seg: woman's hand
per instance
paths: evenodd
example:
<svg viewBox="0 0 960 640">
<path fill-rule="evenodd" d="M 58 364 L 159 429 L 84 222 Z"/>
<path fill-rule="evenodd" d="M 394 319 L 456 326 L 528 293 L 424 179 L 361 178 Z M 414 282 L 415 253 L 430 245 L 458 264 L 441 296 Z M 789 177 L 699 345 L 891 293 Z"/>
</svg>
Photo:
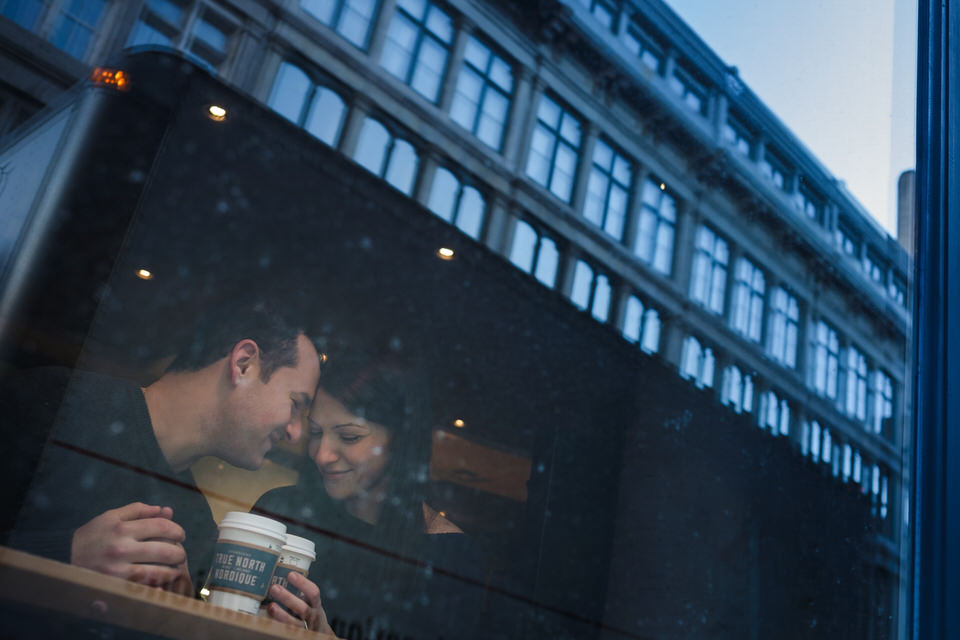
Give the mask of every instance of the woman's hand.
<svg viewBox="0 0 960 640">
<path fill-rule="evenodd" d="M 326 614 L 322 607 L 319 590 L 316 584 L 298 573 L 292 571 L 286 576 L 291 588 L 298 590 L 303 595 L 302 599 L 280 585 L 272 585 L 268 594 L 276 601 L 269 605 L 268 610 L 271 617 L 278 621 L 300 627 L 305 623 L 308 629 L 333 636 L 333 631 L 328 622 Z M 290 614 L 282 608 L 281 604 L 290 610 Z"/>
</svg>

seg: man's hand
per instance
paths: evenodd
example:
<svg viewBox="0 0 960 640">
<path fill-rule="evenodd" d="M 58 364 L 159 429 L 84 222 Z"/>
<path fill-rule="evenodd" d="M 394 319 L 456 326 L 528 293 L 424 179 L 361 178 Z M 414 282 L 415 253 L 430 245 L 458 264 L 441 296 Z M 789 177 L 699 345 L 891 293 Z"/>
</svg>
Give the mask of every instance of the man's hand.
<svg viewBox="0 0 960 640">
<path fill-rule="evenodd" d="M 275 601 L 269 605 L 268 611 L 272 619 L 303 628 L 305 622 L 308 629 L 333 636 L 333 631 L 328 622 L 326 614 L 322 607 L 318 586 L 300 574 L 292 571 L 286 576 L 292 588 L 299 590 L 304 595 L 303 600 L 280 585 L 271 586 L 269 594 Z M 288 608 L 295 615 L 292 615 L 279 606 L 278 602 Z"/>
<path fill-rule="evenodd" d="M 71 563 L 106 574 L 153 586 L 167 585 L 182 577 L 185 570 L 186 554 L 181 544 L 185 538 L 184 529 L 171 520 L 173 513 L 170 507 L 152 506 L 137 502 L 107 511 L 89 521 L 74 532 L 71 547 Z"/>
</svg>

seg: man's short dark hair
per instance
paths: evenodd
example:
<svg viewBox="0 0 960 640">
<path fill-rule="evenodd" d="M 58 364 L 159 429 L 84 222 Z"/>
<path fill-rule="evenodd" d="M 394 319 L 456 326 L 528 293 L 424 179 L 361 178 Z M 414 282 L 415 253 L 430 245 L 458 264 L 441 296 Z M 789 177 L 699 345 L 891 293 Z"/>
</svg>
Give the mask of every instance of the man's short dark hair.
<svg viewBox="0 0 960 640">
<path fill-rule="evenodd" d="M 213 304 L 201 313 L 194 324 L 191 334 L 186 336 L 182 347 L 167 371 L 197 371 L 228 355 L 233 347 L 242 340 L 249 339 L 257 343 L 260 350 L 261 368 L 261 380 L 268 381 L 273 372 L 282 367 L 295 367 L 298 363 L 298 337 L 305 332 L 300 325 L 279 310 L 285 305 L 262 300 L 248 302 L 220 302 Z"/>
</svg>

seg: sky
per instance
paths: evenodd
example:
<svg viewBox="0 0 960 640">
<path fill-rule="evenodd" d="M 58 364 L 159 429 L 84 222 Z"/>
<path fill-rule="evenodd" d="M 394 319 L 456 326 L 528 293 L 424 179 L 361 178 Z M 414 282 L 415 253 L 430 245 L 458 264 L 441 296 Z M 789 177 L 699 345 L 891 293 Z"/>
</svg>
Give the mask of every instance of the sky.
<svg viewBox="0 0 960 640">
<path fill-rule="evenodd" d="M 896 234 L 896 179 L 903 170 L 915 168 L 916 3 L 909 0 L 666 0 L 667 4 L 729 65 L 738 68 L 739 76 L 833 174 L 889 233 Z"/>
</svg>

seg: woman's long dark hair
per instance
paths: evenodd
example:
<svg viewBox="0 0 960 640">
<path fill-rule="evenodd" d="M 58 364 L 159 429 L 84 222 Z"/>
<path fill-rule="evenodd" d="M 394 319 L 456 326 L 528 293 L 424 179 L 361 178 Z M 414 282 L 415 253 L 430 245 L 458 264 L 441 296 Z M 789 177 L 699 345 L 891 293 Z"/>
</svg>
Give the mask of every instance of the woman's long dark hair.
<svg viewBox="0 0 960 640">
<path fill-rule="evenodd" d="M 376 524 L 373 528 L 373 536 L 379 543 L 388 542 L 391 548 L 413 551 L 424 531 L 423 506 L 427 493 L 432 436 L 429 395 L 423 376 L 413 364 L 394 350 L 372 355 L 355 350 L 345 350 L 340 353 L 327 354 L 322 373 L 320 386 L 325 392 L 339 401 L 353 414 L 384 426 L 389 432 L 385 473 L 387 477 L 387 493 Z M 312 460 L 301 476 L 301 488 L 315 487 L 315 491 L 325 492 L 318 470 Z"/>
</svg>

